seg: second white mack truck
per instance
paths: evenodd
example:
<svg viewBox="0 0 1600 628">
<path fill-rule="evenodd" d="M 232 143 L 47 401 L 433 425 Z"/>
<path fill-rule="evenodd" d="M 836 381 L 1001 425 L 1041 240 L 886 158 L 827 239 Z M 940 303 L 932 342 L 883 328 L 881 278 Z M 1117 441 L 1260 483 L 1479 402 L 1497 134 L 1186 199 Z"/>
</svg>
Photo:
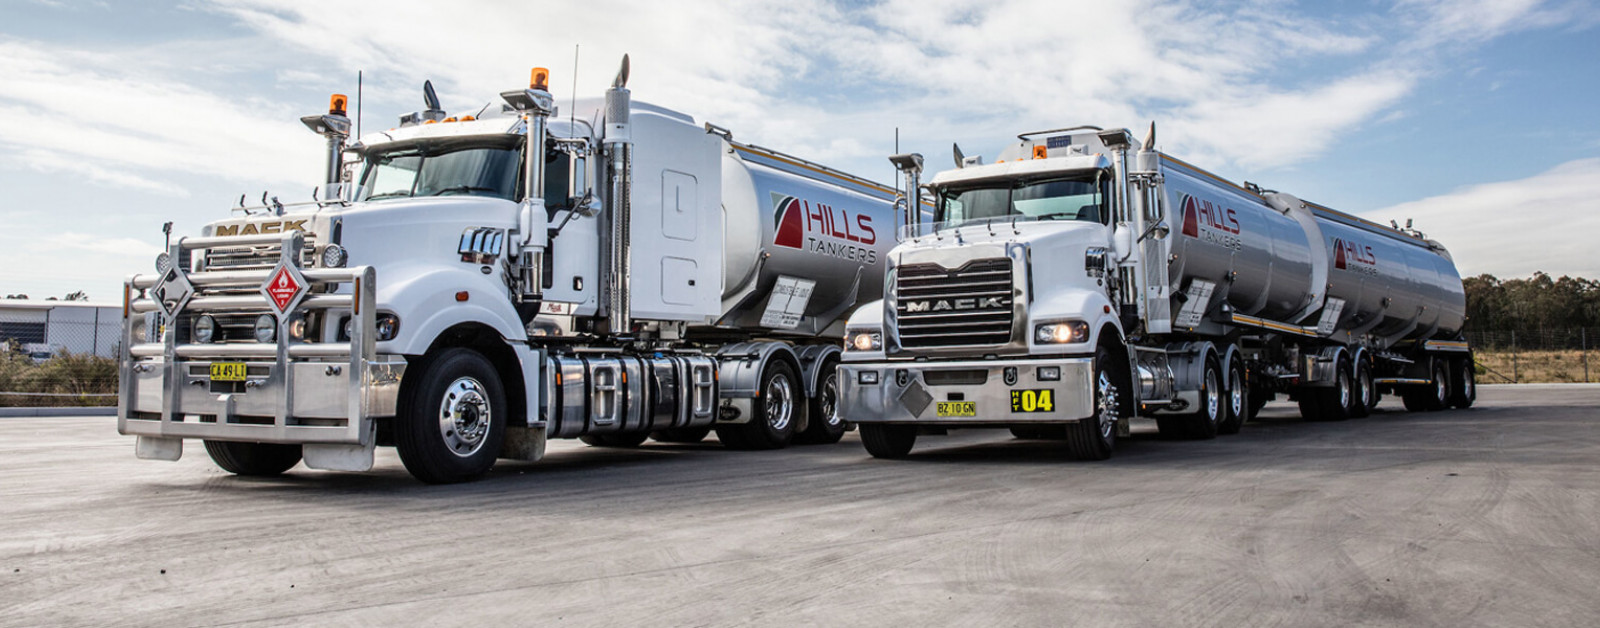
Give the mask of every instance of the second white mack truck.
<svg viewBox="0 0 1600 628">
<path fill-rule="evenodd" d="M 604 99 L 577 100 L 559 116 L 543 69 L 535 69 L 531 87 L 501 93 L 505 104 L 469 115 L 448 115 L 425 85 L 426 110 L 402 116 L 401 125 L 346 144 L 351 125 L 343 96 L 335 95 L 329 113 L 302 119 L 328 141 L 326 184 L 315 202 L 284 206 L 273 198 L 171 243 L 151 273 L 127 281 L 118 427 L 136 438 L 138 457 L 177 460 L 185 439 L 200 439 L 216 464 L 236 474 L 273 476 L 296 465 L 354 472 L 371 468 L 376 445 L 393 445 L 412 475 L 431 484 L 468 480 L 487 472 L 498 458 L 538 460 L 548 438 L 579 438 L 592 445 L 634 447 L 647 439 L 696 442 L 713 429 L 726 446 L 753 449 L 838 441 L 847 428 L 837 410 L 837 364 L 844 317 L 857 303 L 880 298 L 885 256 L 897 230 L 894 189 L 768 149 L 734 142 L 724 129 L 630 98 L 627 59 Z"/>
<path fill-rule="evenodd" d="M 1465 308 L 1462 283 L 1448 251 L 1414 230 L 1386 227 L 1248 183 L 1237 185 L 1153 149 L 1155 126 L 1141 144 L 1127 130 L 1080 127 L 1024 134 L 991 165 L 956 151 L 957 168 L 937 174 L 927 186 L 936 208 L 932 226 L 910 225 L 911 234 L 888 254 L 885 301 L 863 305 L 848 321 L 841 402 L 847 419 L 858 424 L 864 446 L 876 458 L 907 456 L 919 435 L 969 427 L 1009 428 L 1020 438 L 1060 438 L 1079 459 L 1107 459 L 1135 416 L 1154 417 L 1163 436 L 1203 439 L 1238 431 L 1269 399 L 1287 393 L 1307 419 L 1336 420 L 1367 415 L 1384 392 L 1398 393 L 1412 411 L 1469 407 L 1475 396 L 1472 354 L 1461 334 Z M 906 197 L 920 198 L 920 155 L 891 158 L 904 173 Z"/>
</svg>

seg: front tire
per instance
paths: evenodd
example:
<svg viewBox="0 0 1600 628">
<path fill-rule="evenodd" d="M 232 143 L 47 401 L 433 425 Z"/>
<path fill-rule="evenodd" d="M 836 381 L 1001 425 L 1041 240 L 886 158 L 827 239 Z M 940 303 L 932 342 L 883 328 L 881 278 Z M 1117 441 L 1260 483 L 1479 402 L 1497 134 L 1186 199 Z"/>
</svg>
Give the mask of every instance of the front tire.
<svg viewBox="0 0 1600 628">
<path fill-rule="evenodd" d="M 262 477 L 277 476 L 297 465 L 302 460 L 302 447 L 297 444 L 279 444 L 204 440 L 204 446 L 208 454 L 217 466 L 230 473 L 242 476 Z"/>
<path fill-rule="evenodd" d="M 718 425 L 716 429 L 719 439 L 729 448 L 757 450 L 778 449 L 788 446 L 794 437 L 795 426 L 803 417 L 806 407 L 799 379 L 790 365 L 780 360 L 773 360 L 766 368 L 760 380 L 759 395 L 753 404 L 753 415 L 747 423 Z"/>
<path fill-rule="evenodd" d="M 1104 346 L 1096 348 L 1094 360 L 1094 373 L 1091 383 L 1094 387 L 1094 415 L 1066 426 L 1067 449 L 1072 456 L 1080 460 L 1104 460 L 1110 457 L 1115 447 L 1118 427 L 1125 408 L 1124 395 L 1131 394 L 1124 385 L 1125 373 L 1119 372 L 1118 362 L 1114 360 L 1111 350 Z"/>
<path fill-rule="evenodd" d="M 418 383 L 399 410 L 395 432 L 396 447 L 407 470 L 416 478 L 430 484 L 456 483 L 479 478 L 493 467 L 502 445 L 507 406 L 500 378 L 492 363 L 480 353 L 467 348 L 451 348 L 423 361 L 416 375 Z"/>
<path fill-rule="evenodd" d="M 906 457 L 914 446 L 917 438 L 917 427 L 913 425 L 904 425 L 870 423 L 859 426 L 861 440 L 869 454 L 875 458 L 886 459 L 897 459 Z"/>
</svg>

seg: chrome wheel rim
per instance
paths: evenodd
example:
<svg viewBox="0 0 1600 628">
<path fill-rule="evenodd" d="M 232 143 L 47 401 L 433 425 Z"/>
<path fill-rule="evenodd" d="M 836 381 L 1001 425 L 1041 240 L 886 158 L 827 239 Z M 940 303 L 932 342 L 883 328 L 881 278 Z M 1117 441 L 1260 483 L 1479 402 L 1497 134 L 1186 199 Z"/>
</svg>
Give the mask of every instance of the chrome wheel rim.
<svg viewBox="0 0 1600 628">
<path fill-rule="evenodd" d="M 446 448 L 454 455 L 465 458 L 474 455 L 484 447 L 492 418 L 492 409 L 489 403 L 486 390 L 482 383 L 472 377 L 459 377 L 446 388 L 440 405 L 438 421 L 440 433 Z"/>
<path fill-rule="evenodd" d="M 1101 438 L 1106 441 L 1110 440 L 1115 429 L 1119 418 L 1118 411 L 1118 390 L 1107 372 L 1101 370 L 1097 379 L 1097 387 L 1099 394 L 1098 410 L 1097 415 Z"/>
<path fill-rule="evenodd" d="M 766 398 L 765 403 L 766 419 L 770 427 L 780 431 L 788 428 L 792 420 L 794 400 L 791 391 L 790 380 L 786 374 L 779 373 L 769 382 L 765 392 Z"/>
<path fill-rule="evenodd" d="M 1372 387 L 1370 370 L 1360 369 L 1356 384 L 1358 387 L 1358 399 L 1362 406 L 1372 406 L 1372 395 L 1373 391 Z"/>
<path fill-rule="evenodd" d="M 1475 392 L 1475 383 L 1474 379 L 1475 375 L 1471 366 L 1469 365 L 1464 367 L 1462 375 L 1462 399 L 1473 399 Z"/>
<path fill-rule="evenodd" d="M 1443 403 L 1448 401 L 1447 388 L 1446 382 L 1441 372 L 1436 372 L 1435 384 L 1436 394 L 1436 398 L 1439 402 Z"/>
<path fill-rule="evenodd" d="M 1206 414 L 1210 422 L 1216 423 L 1219 418 L 1222 403 L 1217 374 L 1214 370 L 1208 369 L 1205 374 Z"/>
<path fill-rule="evenodd" d="M 1246 393 L 1242 375 L 1237 369 L 1230 370 L 1229 381 L 1229 409 L 1233 416 L 1242 416 L 1244 412 L 1246 400 Z"/>
<path fill-rule="evenodd" d="M 838 380 L 837 373 L 831 373 L 825 378 L 821 392 L 820 407 L 824 420 L 828 426 L 837 426 L 842 423 L 842 417 L 838 410 Z"/>
</svg>

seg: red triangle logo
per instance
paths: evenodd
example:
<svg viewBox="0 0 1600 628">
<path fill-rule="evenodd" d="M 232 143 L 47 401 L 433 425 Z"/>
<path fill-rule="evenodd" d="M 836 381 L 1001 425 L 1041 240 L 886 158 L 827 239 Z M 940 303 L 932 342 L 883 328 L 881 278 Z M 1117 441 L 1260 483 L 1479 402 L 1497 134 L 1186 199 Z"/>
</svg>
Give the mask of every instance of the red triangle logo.
<svg viewBox="0 0 1600 628">
<path fill-rule="evenodd" d="M 1333 242 L 1335 252 L 1334 265 L 1336 269 L 1346 269 L 1346 257 L 1344 245 L 1341 239 L 1336 238 Z"/>
<path fill-rule="evenodd" d="M 793 197 L 785 197 L 779 201 L 776 219 L 776 233 L 774 244 L 785 247 L 799 249 L 803 248 L 804 237 L 802 224 L 803 214 L 799 200 Z"/>
<path fill-rule="evenodd" d="M 280 313 L 284 312 L 299 294 L 303 287 L 289 271 L 286 267 L 280 266 L 273 275 L 269 277 L 266 288 L 267 294 Z"/>
</svg>

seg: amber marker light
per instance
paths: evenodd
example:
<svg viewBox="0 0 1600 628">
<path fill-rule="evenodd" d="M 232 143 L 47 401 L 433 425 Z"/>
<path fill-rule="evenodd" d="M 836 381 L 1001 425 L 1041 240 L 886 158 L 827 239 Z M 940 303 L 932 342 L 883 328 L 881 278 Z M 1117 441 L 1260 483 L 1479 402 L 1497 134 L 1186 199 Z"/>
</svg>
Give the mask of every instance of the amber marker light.
<svg viewBox="0 0 1600 628">
<path fill-rule="evenodd" d="M 469 297 L 469 291 L 460 291 L 455 294 L 455 300 L 459 302 L 463 302 L 468 301 Z"/>
<path fill-rule="evenodd" d="M 548 90 L 549 69 L 541 67 L 536 67 L 532 69 L 530 81 L 530 89 L 539 90 Z"/>
<path fill-rule="evenodd" d="M 1046 145 L 1035 145 L 1033 148 L 1033 159 L 1043 159 L 1048 157 L 1048 149 Z"/>
</svg>

